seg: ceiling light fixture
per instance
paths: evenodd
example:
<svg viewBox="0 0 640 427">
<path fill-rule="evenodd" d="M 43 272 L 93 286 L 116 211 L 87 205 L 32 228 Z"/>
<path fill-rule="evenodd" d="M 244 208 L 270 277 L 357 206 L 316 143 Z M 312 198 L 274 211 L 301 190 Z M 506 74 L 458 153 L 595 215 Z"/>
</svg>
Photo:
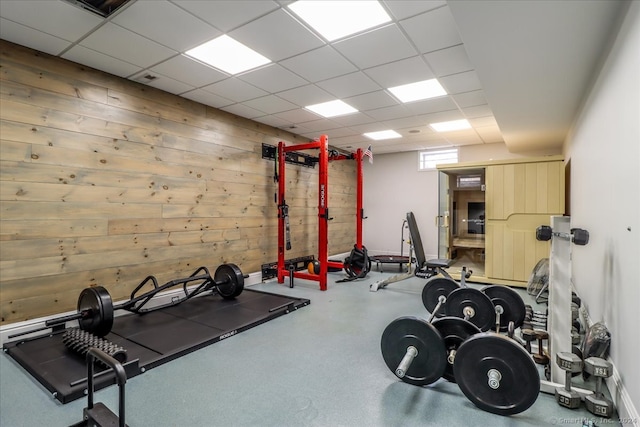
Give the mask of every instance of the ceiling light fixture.
<svg viewBox="0 0 640 427">
<path fill-rule="evenodd" d="M 226 35 L 222 35 L 205 43 L 187 51 L 185 54 L 204 63 L 233 75 L 252 69 L 271 62 L 272 61 L 241 43 Z"/>
<path fill-rule="evenodd" d="M 391 21 L 390 17 L 378 1 L 351 0 L 332 1 L 300 0 L 286 6 L 330 42 L 347 36 Z"/>
<path fill-rule="evenodd" d="M 349 114 L 359 111 L 344 102 L 340 100 L 335 100 L 331 101 L 304 107 L 304 108 L 322 116 L 327 118 L 332 117 Z"/>
<path fill-rule="evenodd" d="M 456 120 L 444 122 L 434 123 L 430 124 L 431 128 L 438 132 L 445 132 L 459 130 L 467 129 L 471 128 L 470 123 L 465 118 L 460 120 Z"/>
<path fill-rule="evenodd" d="M 400 134 L 393 130 L 383 130 L 385 131 L 381 131 L 365 133 L 363 135 L 368 138 L 375 140 L 383 140 L 388 139 L 401 138 Z"/>
<path fill-rule="evenodd" d="M 438 81 L 436 78 L 389 88 L 388 89 L 394 96 L 404 103 L 447 95 L 445 90 Z"/>
</svg>

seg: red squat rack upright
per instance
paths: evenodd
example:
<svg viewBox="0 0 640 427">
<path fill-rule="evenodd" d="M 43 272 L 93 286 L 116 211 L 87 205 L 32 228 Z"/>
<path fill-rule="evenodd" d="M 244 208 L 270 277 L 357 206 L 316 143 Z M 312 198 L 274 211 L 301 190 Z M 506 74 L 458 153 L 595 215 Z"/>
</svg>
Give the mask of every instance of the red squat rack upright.
<svg viewBox="0 0 640 427">
<path fill-rule="evenodd" d="M 363 199 L 363 183 L 362 150 L 358 149 L 355 154 L 347 155 L 341 154 L 329 156 L 327 135 L 321 135 L 319 140 L 307 143 L 288 146 L 281 140 L 278 145 L 277 158 L 279 174 L 278 185 L 278 258 L 277 271 L 278 283 L 283 283 L 286 277 L 292 275 L 297 278 L 319 282 L 320 290 L 327 291 L 327 273 L 329 267 L 343 269 L 343 262 L 328 261 L 328 223 L 329 219 L 328 196 L 328 161 L 355 159 L 357 166 L 356 238 L 356 245 L 358 249 L 362 249 L 362 222 L 364 218 Z M 291 272 L 285 268 L 285 213 L 283 209 L 285 205 L 285 169 L 286 153 L 292 151 L 312 150 L 310 149 L 319 149 L 318 165 L 319 169 L 318 214 L 319 225 L 318 230 L 318 260 L 320 264 L 320 270 L 318 274 L 314 274 L 304 271 L 297 271 Z"/>
</svg>

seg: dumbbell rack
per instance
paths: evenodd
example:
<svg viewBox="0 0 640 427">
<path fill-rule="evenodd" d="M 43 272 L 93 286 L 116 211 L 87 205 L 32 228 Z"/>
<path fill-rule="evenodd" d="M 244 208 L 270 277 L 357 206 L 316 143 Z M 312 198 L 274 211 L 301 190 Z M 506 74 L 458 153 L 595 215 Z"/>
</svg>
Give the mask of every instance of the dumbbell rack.
<svg viewBox="0 0 640 427">
<path fill-rule="evenodd" d="M 553 331 L 548 342 L 548 350 L 550 355 L 565 352 L 571 353 L 571 329 L 572 325 L 571 310 L 572 295 L 571 276 L 571 259 L 572 241 L 562 238 L 552 238 L 551 243 L 548 310 L 547 326 L 549 331 Z M 548 394 L 555 394 L 556 388 L 564 386 L 565 372 L 558 367 L 552 358 L 550 365 L 550 381 L 541 380 L 541 391 Z M 551 216 L 551 226 L 555 232 L 570 234 L 570 216 Z M 582 397 L 593 394 L 590 390 L 573 387 Z"/>
</svg>

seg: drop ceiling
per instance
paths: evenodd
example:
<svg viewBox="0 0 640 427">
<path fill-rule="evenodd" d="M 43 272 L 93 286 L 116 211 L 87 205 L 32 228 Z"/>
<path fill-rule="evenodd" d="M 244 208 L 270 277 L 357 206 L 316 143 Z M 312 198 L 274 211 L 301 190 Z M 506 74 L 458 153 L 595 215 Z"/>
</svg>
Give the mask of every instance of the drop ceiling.
<svg viewBox="0 0 640 427">
<path fill-rule="evenodd" d="M 387 0 L 379 1 L 393 21 L 329 43 L 286 8 L 291 1 L 249 0 L 132 0 L 105 18 L 66 0 L 1 0 L 0 5 L 0 38 L 120 76 L 259 122 L 313 139 L 327 133 L 331 145 L 347 149 L 372 147 L 376 154 L 478 144 L 505 143 L 509 151 L 523 153 L 559 152 L 629 2 L 620 1 L 499 1 Z M 270 59 L 271 64 L 233 76 L 204 65 L 184 56 L 185 51 L 225 33 Z M 436 77 L 448 94 L 437 98 L 402 104 L 386 88 Z M 303 106 L 339 99 L 358 109 L 357 113 L 326 119 L 307 110 Z M 433 132 L 428 123 L 468 118 L 472 129 L 445 133 Z M 402 138 L 379 141 L 368 140 L 362 133 L 389 129 L 399 132 Z"/>
</svg>

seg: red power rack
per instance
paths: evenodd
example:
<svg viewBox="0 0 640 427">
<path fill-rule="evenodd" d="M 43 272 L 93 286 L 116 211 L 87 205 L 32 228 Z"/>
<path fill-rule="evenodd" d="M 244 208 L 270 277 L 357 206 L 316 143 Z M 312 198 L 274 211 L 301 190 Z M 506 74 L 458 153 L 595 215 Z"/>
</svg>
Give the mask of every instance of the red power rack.
<svg viewBox="0 0 640 427">
<path fill-rule="evenodd" d="M 319 140 L 303 144 L 288 146 L 283 142 L 279 142 L 276 161 L 278 162 L 279 177 L 278 182 L 278 260 L 277 271 L 278 283 L 283 283 L 286 277 L 293 273 L 295 278 L 318 281 L 321 291 L 327 290 L 327 273 L 329 267 L 343 269 L 343 262 L 328 261 L 328 223 L 329 219 L 328 196 L 328 161 L 352 159 L 356 161 L 357 167 L 356 237 L 356 245 L 360 250 L 362 246 L 362 222 L 364 218 L 363 199 L 363 183 L 362 150 L 358 149 L 355 155 L 345 155 L 341 154 L 329 156 L 327 135 L 321 135 Z M 290 272 L 285 266 L 285 213 L 282 209 L 286 206 L 285 199 L 285 176 L 286 152 L 301 150 L 319 150 L 318 164 L 319 168 L 318 217 L 319 221 L 318 234 L 318 260 L 320 264 L 320 270 L 318 274 L 301 271 Z"/>
</svg>

